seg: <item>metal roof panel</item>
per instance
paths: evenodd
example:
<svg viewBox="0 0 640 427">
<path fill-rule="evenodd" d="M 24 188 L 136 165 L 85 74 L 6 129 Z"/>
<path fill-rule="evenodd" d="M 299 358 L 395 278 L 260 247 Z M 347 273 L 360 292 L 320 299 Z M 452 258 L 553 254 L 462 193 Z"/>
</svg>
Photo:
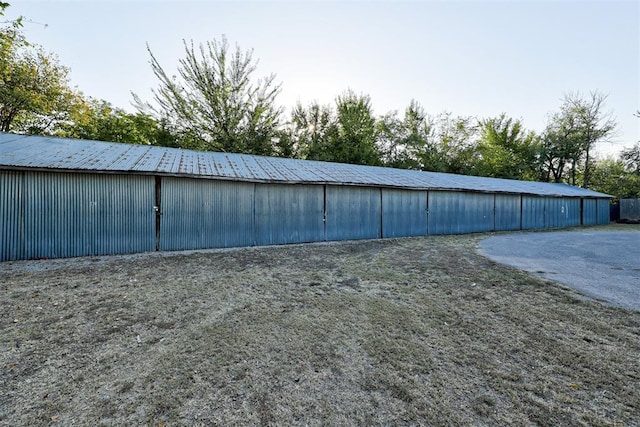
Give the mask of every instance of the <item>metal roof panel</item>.
<svg viewBox="0 0 640 427">
<path fill-rule="evenodd" d="M 551 196 L 610 197 L 604 194 L 564 184 L 534 182 L 377 167 L 230 153 L 201 152 L 171 148 L 37 136 L 30 136 L 0 133 L 0 167 L 21 168 L 77 170 L 96 172 L 132 172 L 176 175 L 192 177 L 283 183 L 289 182 L 314 184 L 325 183 L 343 185 L 372 186 L 434 190 L 476 191 L 496 193 L 516 193 Z"/>
</svg>

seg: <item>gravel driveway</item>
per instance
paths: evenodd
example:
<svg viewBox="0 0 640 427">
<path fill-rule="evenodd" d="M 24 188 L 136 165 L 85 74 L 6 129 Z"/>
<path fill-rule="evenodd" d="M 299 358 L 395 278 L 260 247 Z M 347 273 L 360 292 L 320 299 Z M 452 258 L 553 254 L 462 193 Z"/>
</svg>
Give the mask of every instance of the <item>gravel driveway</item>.
<svg viewBox="0 0 640 427">
<path fill-rule="evenodd" d="M 640 231 L 577 230 L 579 231 L 517 233 L 494 236 L 481 241 L 479 252 L 499 263 L 518 268 L 539 276 L 562 283 L 587 296 L 629 309 L 640 311 Z"/>
</svg>

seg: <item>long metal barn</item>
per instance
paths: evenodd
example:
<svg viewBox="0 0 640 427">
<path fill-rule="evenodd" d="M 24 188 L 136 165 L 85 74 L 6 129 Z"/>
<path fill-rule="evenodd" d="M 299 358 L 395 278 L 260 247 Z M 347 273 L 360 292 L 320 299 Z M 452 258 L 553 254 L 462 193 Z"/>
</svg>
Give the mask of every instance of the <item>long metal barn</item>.
<svg viewBox="0 0 640 427">
<path fill-rule="evenodd" d="M 0 133 L 0 261 L 193 249 L 270 245 L 306 242 L 553 228 L 609 223 L 609 195 L 561 184 L 540 183 L 396 169 L 225 153 L 201 152 L 169 148 Z"/>
</svg>

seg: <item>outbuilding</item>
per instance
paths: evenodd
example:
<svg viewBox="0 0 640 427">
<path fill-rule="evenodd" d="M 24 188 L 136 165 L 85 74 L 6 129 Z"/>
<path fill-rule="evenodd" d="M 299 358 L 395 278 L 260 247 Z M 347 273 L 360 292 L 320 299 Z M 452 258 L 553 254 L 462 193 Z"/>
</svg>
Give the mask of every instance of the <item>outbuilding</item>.
<svg viewBox="0 0 640 427">
<path fill-rule="evenodd" d="M 285 244 L 292 243 L 516 230 L 559 228 L 609 223 L 609 195 L 568 185 L 477 177 L 439 173 L 227 153 L 201 152 L 171 148 L 0 133 L 0 261 L 177 250 Z"/>
</svg>

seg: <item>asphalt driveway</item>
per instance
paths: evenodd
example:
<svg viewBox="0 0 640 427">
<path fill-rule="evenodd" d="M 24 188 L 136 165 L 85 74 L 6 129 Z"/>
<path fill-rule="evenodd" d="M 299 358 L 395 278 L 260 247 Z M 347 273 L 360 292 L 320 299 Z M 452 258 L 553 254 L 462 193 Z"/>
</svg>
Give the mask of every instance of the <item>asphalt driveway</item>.
<svg viewBox="0 0 640 427">
<path fill-rule="evenodd" d="M 566 285 L 589 297 L 604 301 L 617 306 L 640 311 L 640 231 L 619 231 L 578 230 L 576 231 L 516 233 L 490 237 L 481 241 L 479 252 L 493 260 Z"/>
</svg>

